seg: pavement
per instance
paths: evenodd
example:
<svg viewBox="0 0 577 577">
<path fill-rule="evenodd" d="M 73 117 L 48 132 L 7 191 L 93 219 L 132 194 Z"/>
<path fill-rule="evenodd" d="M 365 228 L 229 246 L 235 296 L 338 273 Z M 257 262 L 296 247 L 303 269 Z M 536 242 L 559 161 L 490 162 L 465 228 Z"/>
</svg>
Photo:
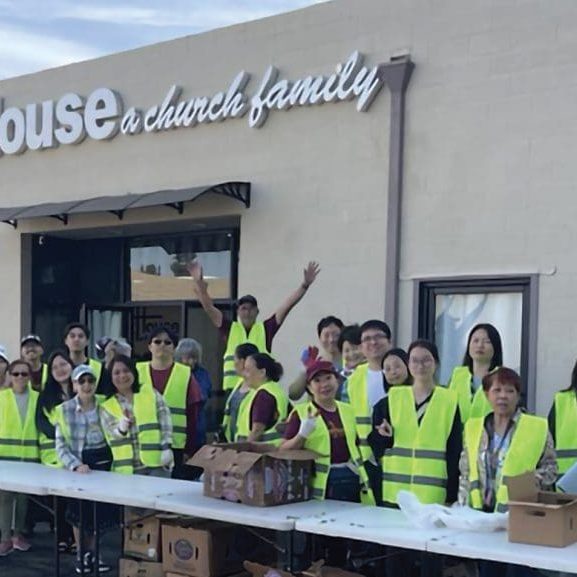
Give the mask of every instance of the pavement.
<svg viewBox="0 0 577 577">
<path fill-rule="evenodd" d="M 0 557 L 0 577 L 52 577 L 56 575 L 55 571 L 54 534 L 50 531 L 48 523 L 40 523 L 36 525 L 34 534 L 29 538 L 32 548 L 27 552 L 16 551 L 4 557 Z M 121 536 L 120 529 L 106 533 L 102 538 L 101 555 L 104 561 L 113 568 L 110 572 L 100 574 L 104 576 L 118 577 L 118 560 L 121 555 Z M 60 572 L 61 577 L 77 576 L 74 569 L 75 555 L 67 553 L 60 556 L 61 567 Z"/>
</svg>

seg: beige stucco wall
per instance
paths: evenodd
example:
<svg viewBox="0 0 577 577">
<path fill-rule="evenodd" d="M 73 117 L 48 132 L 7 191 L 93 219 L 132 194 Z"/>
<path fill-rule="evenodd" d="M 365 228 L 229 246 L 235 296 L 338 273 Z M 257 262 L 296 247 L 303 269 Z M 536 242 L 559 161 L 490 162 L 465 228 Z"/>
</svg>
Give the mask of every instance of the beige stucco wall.
<svg viewBox="0 0 577 577">
<path fill-rule="evenodd" d="M 412 334 L 413 278 L 476 274 L 540 273 L 538 384 L 538 409 L 546 412 L 554 390 L 566 383 L 577 351 L 573 344 L 577 330 L 573 301 L 577 265 L 573 253 L 577 204 L 573 198 L 576 109 L 577 4 L 569 0 L 514 1 L 454 0 L 337 0 L 310 9 L 0 83 L 0 94 L 8 106 L 59 97 L 70 90 L 85 95 L 101 85 L 118 90 L 127 104 L 145 107 L 160 102 L 171 83 L 182 85 L 189 96 L 223 90 L 241 68 L 254 75 L 246 91 L 252 95 L 267 65 L 275 64 L 290 78 L 329 71 L 356 48 L 367 55 L 369 64 L 388 60 L 393 54 L 408 51 L 417 65 L 408 91 L 402 245 L 399 344 L 406 345 Z M 302 266 L 309 258 L 320 260 L 323 270 L 318 282 L 286 323 L 276 342 L 276 352 L 289 369 L 296 369 L 299 346 L 314 340 L 317 319 L 334 312 L 348 322 L 383 316 L 389 99 L 384 90 L 366 115 L 355 112 L 352 102 L 272 113 L 262 130 L 249 129 L 245 119 L 165 133 L 116 138 L 110 142 L 91 141 L 46 152 L 28 152 L 19 157 L 0 158 L 2 206 L 189 186 L 227 180 L 250 180 L 253 184 L 253 206 L 241 216 L 240 292 L 257 292 L 266 315 L 299 283 Z M 0 251 L 13 275 L 0 276 L 6 339 L 12 351 L 16 345 L 20 302 L 17 276 L 19 264 L 17 233 L 4 226 L 0 230 Z M 240 212 L 234 203 L 206 199 L 187 208 L 187 214 L 202 216 Z M 111 215 L 74 219 L 70 226 L 115 223 Z M 45 230 L 52 221 L 25 223 L 18 230 Z M 150 219 L 151 211 L 128 213 L 127 223 Z M 153 218 L 173 218 L 168 211 Z"/>
</svg>

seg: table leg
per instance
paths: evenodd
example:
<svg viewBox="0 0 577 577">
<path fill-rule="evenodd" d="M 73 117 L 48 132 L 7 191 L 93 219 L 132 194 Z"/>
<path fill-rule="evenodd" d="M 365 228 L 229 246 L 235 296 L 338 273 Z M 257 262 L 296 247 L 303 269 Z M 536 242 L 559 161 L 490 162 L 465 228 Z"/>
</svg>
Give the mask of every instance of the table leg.
<svg viewBox="0 0 577 577">
<path fill-rule="evenodd" d="M 94 547 L 93 572 L 94 577 L 97 577 L 99 574 L 99 569 L 100 547 L 99 542 L 100 534 L 99 536 L 98 517 L 98 511 L 97 502 L 93 500 L 92 505 L 93 525 Z"/>
<path fill-rule="evenodd" d="M 79 524 L 78 531 L 79 535 L 78 552 L 81 570 L 81 575 L 85 575 L 84 566 L 84 553 L 85 555 L 84 546 L 84 530 L 83 501 L 79 499 L 77 501 L 79 508 Z"/>
<path fill-rule="evenodd" d="M 60 562 L 59 539 L 59 534 L 58 509 L 58 497 L 54 495 L 53 500 L 53 508 L 54 530 L 54 539 L 55 555 L 54 559 L 55 563 L 55 577 L 60 577 Z"/>
<path fill-rule="evenodd" d="M 287 571 L 291 572 L 293 571 L 294 553 L 294 531 L 285 531 L 285 559 L 284 564 Z"/>
</svg>

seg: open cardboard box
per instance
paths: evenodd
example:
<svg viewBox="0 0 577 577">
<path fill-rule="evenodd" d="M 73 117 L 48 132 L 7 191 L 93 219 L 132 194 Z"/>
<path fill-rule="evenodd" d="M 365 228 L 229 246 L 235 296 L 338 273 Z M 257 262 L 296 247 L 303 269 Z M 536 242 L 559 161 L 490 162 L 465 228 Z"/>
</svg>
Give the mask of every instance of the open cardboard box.
<svg viewBox="0 0 577 577">
<path fill-rule="evenodd" d="M 295 574 L 272 567 L 246 561 L 244 563 L 244 568 L 254 577 L 363 577 L 362 575 L 344 570 L 339 568 L 327 566 L 324 565 L 324 560 L 319 560 L 311 565 L 311 567 L 301 573 Z"/>
<path fill-rule="evenodd" d="M 537 490 L 534 472 L 530 472 L 519 476 L 513 477 L 508 481 L 509 504 L 509 541 L 515 542 L 558 547 L 564 547 L 577 541 L 577 495 L 559 493 Z"/>
<path fill-rule="evenodd" d="M 311 498 L 311 478 L 317 453 L 305 450 L 280 450 L 274 446 L 262 443 L 233 443 L 229 444 L 204 445 L 186 464 L 204 468 L 204 495 L 220 499 L 257 506 L 266 506 L 303 501 Z"/>
<path fill-rule="evenodd" d="M 158 563 L 135 560 L 133 559 L 121 558 L 119 561 L 119 569 L 118 573 L 119 577 L 163 577 L 164 575 L 162 564 Z"/>
</svg>

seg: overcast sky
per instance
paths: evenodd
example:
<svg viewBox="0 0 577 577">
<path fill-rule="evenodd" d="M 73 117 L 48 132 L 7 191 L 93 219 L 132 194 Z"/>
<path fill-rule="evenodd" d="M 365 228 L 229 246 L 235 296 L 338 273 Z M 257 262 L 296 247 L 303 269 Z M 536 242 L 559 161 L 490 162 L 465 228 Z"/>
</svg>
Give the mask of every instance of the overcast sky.
<svg viewBox="0 0 577 577">
<path fill-rule="evenodd" d="M 92 0 L 0 0 L 0 79 L 16 76 L 137 47 L 300 8 L 326 0 L 173 0 L 169 1 L 137 0 Z"/>
</svg>

